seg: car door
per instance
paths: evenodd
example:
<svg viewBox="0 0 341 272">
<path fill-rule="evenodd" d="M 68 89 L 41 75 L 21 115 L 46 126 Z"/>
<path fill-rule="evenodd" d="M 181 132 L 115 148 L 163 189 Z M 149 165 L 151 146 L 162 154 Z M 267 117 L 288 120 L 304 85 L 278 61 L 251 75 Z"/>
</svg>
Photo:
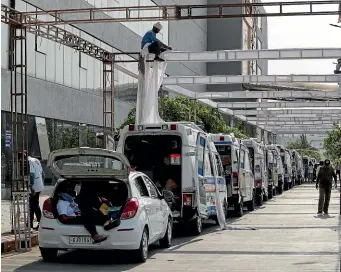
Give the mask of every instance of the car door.
<svg viewBox="0 0 341 272">
<path fill-rule="evenodd" d="M 245 157 L 244 162 L 245 162 L 244 166 L 245 171 L 246 195 L 246 200 L 252 200 L 253 195 L 254 181 L 254 176 L 252 172 L 251 166 L 249 158 L 249 153 L 247 152 L 245 152 Z"/>
<path fill-rule="evenodd" d="M 155 228 L 155 224 L 153 224 L 153 220 L 155 220 L 153 211 L 153 205 L 149 190 L 148 191 L 147 186 L 141 174 L 137 174 L 139 175 L 134 176 L 133 183 L 139 195 L 139 201 L 141 202 L 141 206 L 144 207 L 146 214 L 146 221 L 148 224 L 150 232 L 150 239 L 154 239 L 153 236 L 154 236 L 156 232 Z M 143 218 L 140 219 L 143 220 Z"/>
<path fill-rule="evenodd" d="M 238 175 L 239 185 L 240 191 L 243 197 L 245 198 L 247 194 L 246 181 L 245 160 L 244 162 L 245 158 L 246 148 L 243 146 L 240 147 L 239 158 L 239 168 Z"/>
<path fill-rule="evenodd" d="M 160 194 L 158 190 L 152 181 L 145 175 L 143 175 L 143 177 L 147 186 L 151 199 L 151 206 L 150 208 L 152 216 L 151 215 L 152 220 L 151 221 L 155 230 L 155 238 L 160 237 L 161 234 L 163 230 L 163 224 L 164 220 L 162 210 L 162 201 L 160 198 Z"/>
<path fill-rule="evenodd" d="M 196 178 L 198 186 L 199 194 L 199 210 L 201 215 L 203 215 L 207 216 L 207 204 L 206 191 L 204 182 L 204 178 L 205 172 L 204 174 L 205 164 L 205 157 L 207 138 L 204 134 L 200 133 L 198 134 L 197 143 L 196 165 L 197 170 L 195 179 Z"/>
</svg>

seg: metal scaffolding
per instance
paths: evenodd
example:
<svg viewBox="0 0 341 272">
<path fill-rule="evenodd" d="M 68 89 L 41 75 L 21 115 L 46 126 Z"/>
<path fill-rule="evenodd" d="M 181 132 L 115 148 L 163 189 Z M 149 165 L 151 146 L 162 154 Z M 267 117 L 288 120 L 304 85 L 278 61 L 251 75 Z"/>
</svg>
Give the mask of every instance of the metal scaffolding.
<svg viewBox="0 0 341 272">
<path fill-rule="evenodd" d="M 103 87 L 103 135 L 114 135 L 115 131 L 114 117 L 115 111 L 114 100 L 115 96 L 114 75 L 114 68 L 130 73 L 118 64 L 122 62 L 137 62 L 139 52 L 112 53 L 62 28 L 55 26 L 62 24 L 91 23 L 121 22 L 202 19 L 248 17 L 291 16 L 320 15 L 340 15 L 340 10 L 332 8 L 328 10 L 318 10 L 319 6 L 333 6 L 339 3 L 339 0 L 331 1 L 307 1 L 235 4 L 201 5 L 143 6 L 128 7 L 51 10 L 32 12 L 20 12 L 5 5 L 1 5 L 1 21 L 10 26 L 10 57 L 11 85 L 10 89 L 11 105 L 12 135 L 12 198 L 11 215 L 17 250 L 30 249 L 30 231 L 28 202 L 29 198 L 28 175 L 28 164 L 27 157 L 19 158 L 19 154 L 27 154 L 28 145 L 27 134 L 27 43 L 27 32 L 72 48 L 87 55 L 102 61 Z M 306 6 L 310 10 L 305 12 L 286 12 L 285 7 Z M 279 11 L 271 13 L 259 13 L 259 7 L 277 7 Z M 160 11 L 158 16 L 142 16 L 145 11 Z M 197 13 L 209 9 L 214 11 L 209 15 L 198 15 Z M 213 105 L 213 101 L 202 98 L 202 102 Z M 103 13 L 110 14 L 111 17 L 100 17 Z M 239 9 L 242 8 L 242 13 L 234 12 L 233 9 Z M 168 86 L 173 90 L 182 87 L 178 86 Z M 334 82 L 334 80 L 326 80 L 330 77 L 325 77 L 322 81 Z M 51 18 L 46 20 L 39 20 L 41 16 Z M 285 80 L 279 80 L 275 82 L 282 82 Z M 124 55 L 125 59 L 118 56 Z M 117 12 L 121 16 L 116 16 Z"/>
</svg>

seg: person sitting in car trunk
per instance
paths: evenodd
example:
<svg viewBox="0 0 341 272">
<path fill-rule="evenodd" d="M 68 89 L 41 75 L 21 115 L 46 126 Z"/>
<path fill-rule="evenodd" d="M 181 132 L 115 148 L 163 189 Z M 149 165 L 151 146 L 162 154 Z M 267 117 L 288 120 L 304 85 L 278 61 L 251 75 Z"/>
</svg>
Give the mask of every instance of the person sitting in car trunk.
<svg viewBox="0 0 341 272">
<path fill-rule="evenodd" d="M 107 240 L 107 237 L 99 235 L 96 229 L 96 220 L 100 219 L 101 223 L 109 220 L 105 215 L 102 215 L 97 211 L 86 210 L 82 211 L 72 195 L 74 194 L 75 189 L 75 185 L 69 182 L 61 185 L 62 187 L 59 196 L 59 200 L 57 204 L 57 210 L 59 215 L 59 219 L 62 223 L 67 224 L 82 224 L 85 228 L 90 234 L 93 239 L 93 243 L 99 243 Z"/>
</svg>

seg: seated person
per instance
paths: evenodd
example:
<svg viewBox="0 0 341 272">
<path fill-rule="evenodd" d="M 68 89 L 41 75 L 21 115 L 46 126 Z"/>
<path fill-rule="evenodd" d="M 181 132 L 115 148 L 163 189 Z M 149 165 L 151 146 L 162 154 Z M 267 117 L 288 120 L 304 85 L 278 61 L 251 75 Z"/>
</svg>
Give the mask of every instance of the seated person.
<svg viewBox="0 0 341 272">
<path fill-rule="evenodd" d="M 99 235 L 96 229 L 96 219 L 102 217 L 102 221 L 107 221 L 107 217 L 94 210 L 90 211 L 81 211 L 73 196 L 75 188 L 75 185 L 68 182 L 61 185 L 62 187 L 59 195 L 59 199 L 57 205 L 57 210 L 59 215 L 59 219 L 62 223 L 67 224 L 83 224 L 85 228 L 90 234 L 94 241 L 93 243 L 99 243 L 108 239 L 106 237 Z"/>
</svg>

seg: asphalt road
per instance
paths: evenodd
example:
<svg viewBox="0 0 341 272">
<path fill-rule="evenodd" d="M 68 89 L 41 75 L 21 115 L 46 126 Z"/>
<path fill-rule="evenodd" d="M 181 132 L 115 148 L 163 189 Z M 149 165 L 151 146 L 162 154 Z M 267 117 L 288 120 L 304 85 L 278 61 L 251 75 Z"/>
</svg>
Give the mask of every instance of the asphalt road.
<svg viewBox="0 0 341 272">
<path fill-rule="evenodd" d="M 178 237 L 173 240 L 173 247 L 166 250 L 160 249 L 156 246 L 152 246 L 148 261 L 144 264 L 132 264 L 128 252 L 90 252 L 78 251 L 62 254 L 58 259 L 58 263 L 44 263 L 41 259 L 38 248 L 34 248 L 32 252 L 2 256 L 1 271 L 116 271 L 144 271 L 148 272 L 157 271 L 196 271 L 209 272 L 218 271 L 297 271 L 340 272 L 341 246 L 341 218 L 339 214 L 339 192 L 333 191 L 330 208 L 330 216 L 316 216 L 318 193 L 313 185 L 304 185 L 293 189 L 269 201 L 263 206 L 251 213 L 247 213 L 241 218 L 229 218 L 229 229 L 221 231 L 213 226 L 207 225 L 202 235 L 197 237 Z"/>
</svg>

